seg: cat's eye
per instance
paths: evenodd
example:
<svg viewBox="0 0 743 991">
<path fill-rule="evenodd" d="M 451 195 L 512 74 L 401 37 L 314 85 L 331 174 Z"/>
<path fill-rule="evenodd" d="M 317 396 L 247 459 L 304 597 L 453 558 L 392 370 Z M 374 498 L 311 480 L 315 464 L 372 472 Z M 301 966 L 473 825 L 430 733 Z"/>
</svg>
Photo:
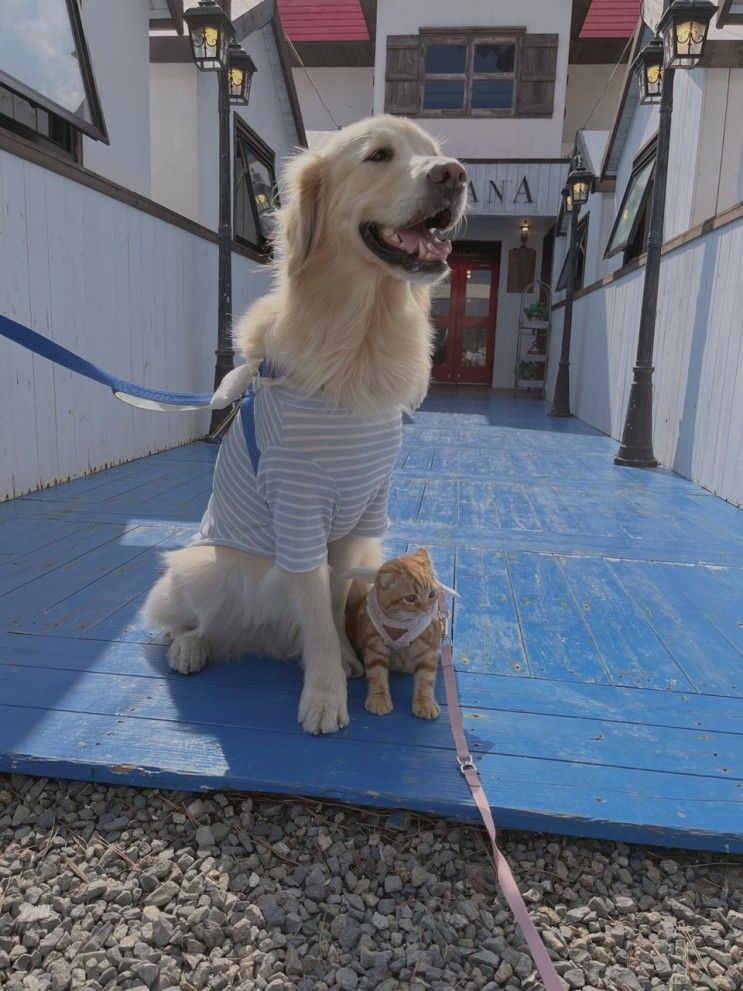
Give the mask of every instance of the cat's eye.
<svg viewBox="0 0 743 991">
<path fill-rule="evenodd" d="M 415 594 L 412 594 L 405 596 L 405 601 L 411 603 L 415 602 L 417 600 L 417 596 Z"/>
<path fill-rule="evenodd" d="M 373 151 L 364 161 L 377 162 L 389 161 L 393 158 L 393 153 L 392 149 L 385 147 Z"/>
<path fill-rule="evenodd" d="M 428 597 L 429 599 L 433 599 L 436 595 L 436 590 L 432 590 L 429 594 Z"/>
</svg>

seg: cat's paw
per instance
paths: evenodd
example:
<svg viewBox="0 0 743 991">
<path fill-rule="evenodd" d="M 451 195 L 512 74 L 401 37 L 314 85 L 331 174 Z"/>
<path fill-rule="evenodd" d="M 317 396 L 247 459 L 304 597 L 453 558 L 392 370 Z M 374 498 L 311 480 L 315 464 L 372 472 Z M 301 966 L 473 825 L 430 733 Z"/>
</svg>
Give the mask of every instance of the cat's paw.
<svg viewBox="0 0 743 991">
<path fill-rule="evenodd" d="M 440 714 L 440 708 L 434 697 L 414 697 L 412 705 L 412 711 L 415 716 L 425 719 L 436 719 Z"/>
<path fill-rule="evenodd" d="M 384 715 L 390 713 L 393 709 L 393 704 L 389 693 L 370 693 L 365 700 L 365 708 L 370 712 L 377 715 Z"/>
<path fill-rule="evenodd" d="M 345 683 L 341 692 L 324 691 L 307 687 L 303 690 L 299 705 L 298 720 L 306 732 L 314 735 L 332 733 L 348 725 L 350 721 L 348 714 Z"/>
<path fill-rule="evenodd" d="M 206 665 L 208 658 L 208 649 L 196 632 L 192 631 L 175 637 L 168 650 L 168 662 L 171 669 L 183 674 L 195 673 L 200 670 Z"/>
</svg>

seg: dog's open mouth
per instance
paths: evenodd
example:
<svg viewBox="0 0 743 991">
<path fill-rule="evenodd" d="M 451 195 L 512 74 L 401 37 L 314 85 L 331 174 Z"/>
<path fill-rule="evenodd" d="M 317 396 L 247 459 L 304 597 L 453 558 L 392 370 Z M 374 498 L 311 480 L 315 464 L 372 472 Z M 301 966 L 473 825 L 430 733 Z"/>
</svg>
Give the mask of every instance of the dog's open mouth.
<svg viewBox="0 0 743 991">
<path fill-rule="evenodd" d="M 383 226 L 373 222 L 361 224 L 360 233 L 367 247 L 386 263 L 400 265 L 411 272 L 428 272 L 437 273 L 441 271 L 452 248 L 452 243 L 444 234 L 451 225 L 452 217 L 451 209 L 446 208 L 410 226 L 404 227 Z"/>
</svg>

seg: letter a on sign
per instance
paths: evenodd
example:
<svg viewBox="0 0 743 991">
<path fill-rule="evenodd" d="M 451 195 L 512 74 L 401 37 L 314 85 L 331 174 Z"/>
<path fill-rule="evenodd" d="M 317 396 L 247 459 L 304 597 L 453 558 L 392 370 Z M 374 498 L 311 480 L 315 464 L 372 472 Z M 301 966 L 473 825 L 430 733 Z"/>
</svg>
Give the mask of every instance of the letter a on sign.
<svg viewBox="0 0 743 991">
<path fill-rule="evenodd" d="M 513 204 L 519 202 L 519 198 L 523 195 L 525 203 L 533 204 L 534 201 L 528 183 L 526 175 L 524 175 L 513 200 Z"/>
<path fill-rule="evenodd" d="M 469 189 L 470 198 L 473 203 L 479 202 L 478 198 L 475 191 L 474 184 L 471 180 L 468 185 Z"/>
</svg>

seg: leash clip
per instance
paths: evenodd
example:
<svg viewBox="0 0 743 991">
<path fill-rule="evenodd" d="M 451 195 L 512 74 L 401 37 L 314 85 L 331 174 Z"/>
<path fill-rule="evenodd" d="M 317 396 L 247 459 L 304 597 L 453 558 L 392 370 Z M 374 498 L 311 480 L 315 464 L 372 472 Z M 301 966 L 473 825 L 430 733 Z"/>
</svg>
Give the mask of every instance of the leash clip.
<svg viewBox="0 0 743 991">
<path fill-rule="evenodd" d="M 470 753 L 463 756 L 457 755 L 457 760 L 460 770 L 463 775 L 472 770 L 476 771 L 477 769 L 472 757 Z"/>
</svg>

